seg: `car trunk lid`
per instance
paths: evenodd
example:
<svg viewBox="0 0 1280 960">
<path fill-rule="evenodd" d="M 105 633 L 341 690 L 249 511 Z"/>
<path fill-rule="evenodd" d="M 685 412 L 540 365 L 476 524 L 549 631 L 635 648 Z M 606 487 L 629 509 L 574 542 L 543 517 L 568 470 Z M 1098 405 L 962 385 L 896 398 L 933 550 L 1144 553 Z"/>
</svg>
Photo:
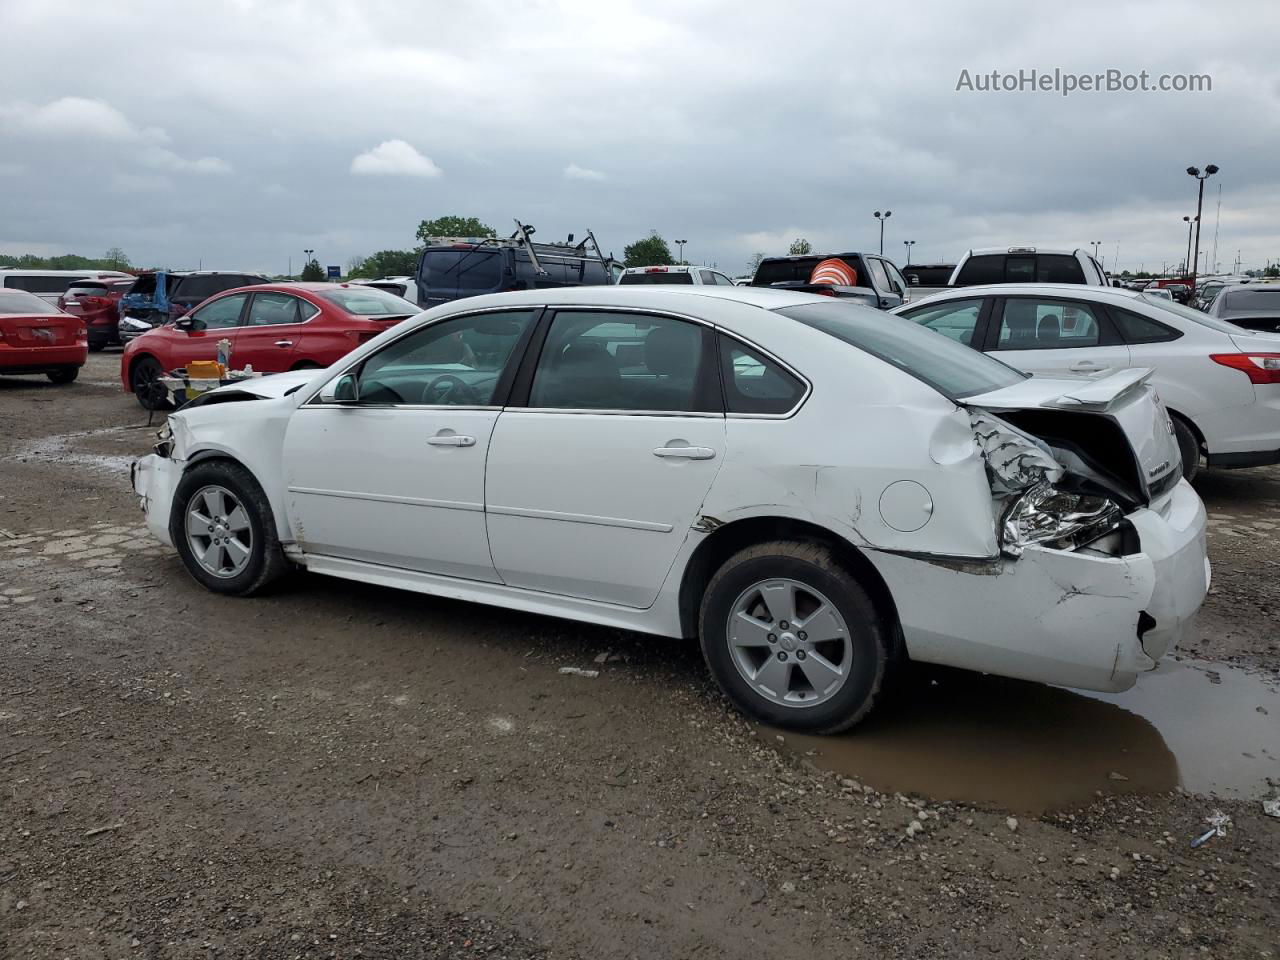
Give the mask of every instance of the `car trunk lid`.
<svg viewBox="0 0 1280 960">
<path fill-rule="evenodd" d="M 0 338 L 9 346 L 27 348 L 53 346 L 67 346 L 74 343 L 83 324 L 81 319 L 65 313 L 53 313 L 45 315 L 0 314 Z"/>
<path fill-rule="evenodd" d="M 1132 503 L 1144 505 L 1173 488 L 1181 474 L 1181 461 L 1168 414 L 1148 384 L 1152 369 L 1126 369 L 1098 379 L 1030 378 L 997 390 L 964 399 L 964 404 L 996 415 L 1045 442 L 1068 472 L 1095 482 Z"/>
</svg>

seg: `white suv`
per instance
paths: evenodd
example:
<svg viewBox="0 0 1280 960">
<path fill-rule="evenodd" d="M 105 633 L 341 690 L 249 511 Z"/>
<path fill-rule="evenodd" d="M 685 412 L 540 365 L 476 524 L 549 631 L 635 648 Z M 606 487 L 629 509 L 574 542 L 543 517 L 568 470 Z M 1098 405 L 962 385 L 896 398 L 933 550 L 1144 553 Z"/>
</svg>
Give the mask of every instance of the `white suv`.
<svg viewBox="0 0 1280 960">
<path fill-rule="evenodd" d="M 1052 249 L 1029 246 L 1012 246 L 999 248 L 972 249 L 962 256 L 954 269 L 948 282 L 948 287 L 965 287 L 983 284 L 1012 283 L 1060 283 L 1096 286 L 1109 286 L 1105 272 L 1097 260 L 1084 249 Z"/>
<path fill-rule="evenodd" d="M 709 267 L 692 265 L 656 265 L 652 266 L 626 268 L 617 282 L 622 285 L 650 284 L 655 285 L 710 285 L 735 286 L 734 281 L 724 274 Z"/>
</svg>

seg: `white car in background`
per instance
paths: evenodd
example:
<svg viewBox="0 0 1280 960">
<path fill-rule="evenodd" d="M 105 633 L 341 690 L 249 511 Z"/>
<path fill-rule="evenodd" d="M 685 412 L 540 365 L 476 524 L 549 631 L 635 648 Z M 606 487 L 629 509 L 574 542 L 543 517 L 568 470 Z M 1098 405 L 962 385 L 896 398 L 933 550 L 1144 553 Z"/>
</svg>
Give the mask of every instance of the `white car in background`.
<svg viewBox="0 0 1280 960">
<path fill-rule="evenodd" d="M 1209 467 L 1248 467 L 1280 462 L 1280 335 L 1247 330 L 1149 292 L 1074 285 L 1022 284 L 972 287 L 945 292 L 894 311 L 1027 372 L 1047 376 L 1096 376 L 1132 367 L 1153 369 L 1150 381 L 1171 416 L 1188 480 L 1193 476 L 1203 455 Z"/>
<path fill-rule="evenodd" d="M 694 265 L 658 265 L 654 266 L 625 268 L 617 281 L 621 285 L 708 285 L 735 286 L 734 281 L 726 275 L 714 268 Z"/>
<path fill-rule="evenodd" d="M 249 380 L 207 393 L 170 416 L 156 453 L 135 463 L 132 479 L 154 536 L 175 546 L 190 575 L 213 592 L 253 594 L 292 565 L 322 574 L 672 637 L 698 637 L 712 675 L 737 707 L 767 723 L 821 732 L 844 730 L 871 710 L 891 663 L 905 658 L 1078 687 L 1124 690 L 1173 646 L 1208 590 L 1204 507 L 1178 471 L 1178 453 L 1165 417 L 1139 371 L 1092 382 L 1033 378 L 900 318 L 823 296 L 741 287 L 631 288 L 609 285 L 485 295 L 436 307 L 364 343 L 327 370 Z"/>
</svg>

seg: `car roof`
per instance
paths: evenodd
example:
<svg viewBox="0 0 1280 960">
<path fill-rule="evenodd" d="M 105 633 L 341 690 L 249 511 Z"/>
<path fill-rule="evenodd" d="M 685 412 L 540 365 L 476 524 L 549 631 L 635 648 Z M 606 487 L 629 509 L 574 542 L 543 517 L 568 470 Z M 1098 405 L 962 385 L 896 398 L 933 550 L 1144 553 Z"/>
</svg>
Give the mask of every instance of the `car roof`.
<svg viewBox="0 0 1280 960">
<path fill-rule="evenodd" d="M 770 310 L 810 303 L 832 303 L 831 297 L 760 287 L 709 285 L 621 285 L 612 284 L 541 289 L 491 294 L 457 300 L 443 306 L 450 313 L 507 306 L 613 306 L 677 312 L 697 309 L 696 298 L 728 301 Z"/>
<path fill-rule="evenodd" d="M 996 283 L 950 288 L 910 303 L 949 299 L 959 299 L 969 296 L 1008 296 L 1012 294 L 1041 294 L 1080 297 L 1111 297 L 1117 300 L 1133 300 L 1139 298 L 1142 292 L 1119 287 L 1057 283 Z"/>
<path fill-rule="evenodd" d="M 1017 244 L 999 247 L 975 248 L 969 250 L 967 256 L 990 255 L 1031 254 L 1075 255 L 1084 251 L 1080 248 L 1070 248 L 1044 247 L 1031 244 Z"/>
<path fill-rule="evenodd" d="M 3 275 L 8 276 L 35 275 L 42 276 L 53 275 L 95 279 L 102 277 L 131 278 L 135 276 L 122 271 L 104 270 L 91 268 L 67 270 L 57 269 L 13 268 L 3 268 Z"/>
<path fill-rule="evenodd" d="M 719 268 L 705 265 L 689 264 L 657 264 L 648 266 L 625 268 L 623 272 L 627 274 L 643 273 L 650 270 L 672 272 L 684 272 L 696 270 L 708 270 L 718 272 L 723 272 Z"/>
</svg>

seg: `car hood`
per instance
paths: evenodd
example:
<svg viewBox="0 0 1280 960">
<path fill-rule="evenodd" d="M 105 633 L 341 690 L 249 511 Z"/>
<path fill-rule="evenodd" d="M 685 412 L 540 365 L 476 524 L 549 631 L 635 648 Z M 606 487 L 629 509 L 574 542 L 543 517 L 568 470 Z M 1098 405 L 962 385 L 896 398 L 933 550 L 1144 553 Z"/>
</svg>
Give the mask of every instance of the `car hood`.
<svg viewBox="0 0 1280 960">
<path fill-rule="evenodd" d="M 224 395 L 228 393 L 249 394 L 257 398 L 273 399 L 282 397 L 297 388 L 317 378 L 324 371 L 313 369 L 301 370 L 249 378 L 219 387 L 203 396 Z"/>
<path fill-rule="evenodd" d="M 963 399 L 962 403 L 971 410 L 990 412 L 1045 442 L 1066 470 L 1096 480 L 1136 503 L 1146 503 L 1174 486 L 1180 473 L 1181 461 L 1171 422 L 1159 398 L 1147 384 L 1153 369 L 1125 369 L 1097 379 L 1031 377 L 1007 387 Z"/>
</svg>

